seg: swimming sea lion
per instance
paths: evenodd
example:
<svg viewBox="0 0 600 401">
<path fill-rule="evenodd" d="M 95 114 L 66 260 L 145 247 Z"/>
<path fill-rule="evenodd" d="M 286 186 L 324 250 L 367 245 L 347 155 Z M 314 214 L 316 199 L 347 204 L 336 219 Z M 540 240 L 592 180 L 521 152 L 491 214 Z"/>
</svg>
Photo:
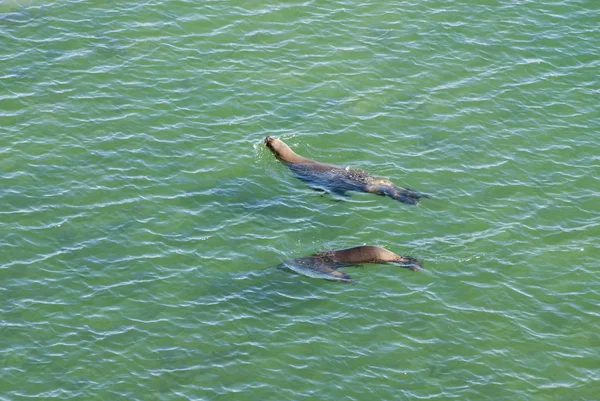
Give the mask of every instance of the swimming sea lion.
<svg viewBox="0 0 600 401">
<path fill-rule="evenodd" d="M 280 265 L 300 274 L 315 278 L 322 278 L 333 281 L 355 282 L 348 274 L 337 270 L 338 268 L 367 263 L 394 263 L 414 271 L 419 271 L 423 270 L 423 262 L 409 256 L 401 256 L 378 246 L 359 246 L 351 248 L 321 252 L 310 256 L 287 260 Z"/>
<path fill-rule="evenodd" d="M 292 151 L 282 140 L 268 136 L 264 140 L 265 145 L 300 179 L 317 187 L 323 187 L 337 194 L 345 196 L 348 191 L 366 192 L 384 196 L 388 196 L 403 203 L 414 204 L 421 198 L 429 198 L 429 196 L 419 192 L 397 186 L 387 179 L 378 178 L 362 170 L 348 167 L 340 167 L 315 161 L 301 156 Z"/>
</svg>

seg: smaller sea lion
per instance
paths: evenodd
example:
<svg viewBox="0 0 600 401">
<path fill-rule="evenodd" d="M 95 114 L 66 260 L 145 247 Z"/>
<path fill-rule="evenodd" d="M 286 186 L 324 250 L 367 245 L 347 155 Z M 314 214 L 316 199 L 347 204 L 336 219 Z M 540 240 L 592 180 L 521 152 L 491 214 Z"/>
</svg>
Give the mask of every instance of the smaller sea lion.
<svg viewBox="0 0 600 401">
<path fill-rule="evenodd" d="M 300 179 L 317 188 L 324 188 L 339 195 L 346 196 L 347 191 L 365 192 L 390 197 L 403 203 L 414 204 L 421 198 L 429 198 L 429 196 L 413 190 L 397 186 L 387 179 L 376 177 L 362 170 L 349 167 L 340 167 L 315 161 L 296 154 L 289 146 L 279 139 L 267 136 L 264 141 L 265 145 L 273 152 L 277 159 L 281 161 Z"/>
<path fill-rule="evenodd" d="M 347 274 L 336 269 L 351 266 L 367 263 L 394 263 L 414 271 L 419 271 L 423 270 L 423 262 L 409 256 L 401 256 L 383 248 L 376 246 L 359 246 L 351 248 L 321 252 L 310 256 L 286 260 L 280 266 L 309 277 L 316 278 L 321 278 L 332 281 L 338 281 L 350 283 L 355 281 Z"/>
</svg>

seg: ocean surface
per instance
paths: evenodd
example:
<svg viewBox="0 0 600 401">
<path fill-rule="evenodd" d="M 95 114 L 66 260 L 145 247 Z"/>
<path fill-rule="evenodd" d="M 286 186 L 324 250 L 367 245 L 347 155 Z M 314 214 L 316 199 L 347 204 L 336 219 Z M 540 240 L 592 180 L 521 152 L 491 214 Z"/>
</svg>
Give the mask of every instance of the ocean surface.
<svg viewBox="0 0 600 401">
<path fill-rule="evenodd" d="M 600 4 L 597 0 L 253 1 L 82 1 L 1 0 L 0 19 L 0 400 L 498 400 L 600 400 Z M 266 135 L 280 137 L 299 154 L 319 161 L 360 168 L 432 196 L 417 207 L 370 194 L 356 193 L 346 199 L 315 191 L 294 177 L 262 144 Z M 285 260 L 367 243 L 424 260 L 424 273 L 387 265 L 345 268 L 357 283 L 343 284 L 308 277 L 276 268 Z"/>
</svg>

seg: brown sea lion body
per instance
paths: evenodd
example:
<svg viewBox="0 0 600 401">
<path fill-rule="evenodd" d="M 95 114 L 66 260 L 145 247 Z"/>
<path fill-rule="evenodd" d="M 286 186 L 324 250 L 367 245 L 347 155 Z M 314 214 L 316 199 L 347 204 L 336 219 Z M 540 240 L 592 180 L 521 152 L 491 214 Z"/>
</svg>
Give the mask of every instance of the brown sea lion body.
<svg viewBox="0 0 600 401">
<path fill-rule="evenodd" d="M 410 257 L 402 256 L 396 254 L 384 248 L 376 246 L 359 246 L 350 248 L 326 252 L 319 255 L 330 257 L 337 261 L 348 264 L 371 263 L 396 263 L 412 269 L 410 270 L 420 270 L 422 269 L 418 266 L 414 269 L 412 263 L 416 263 L 416 260 Z"/>
<path fill-rule="evenodd" d="M 359 246 L 351 248 L 321 252 L 310 256 L 287 260 L 281 265 L 300 274 L 315 278 L 322 278 L 334 281 L 353 282 L 353 279 L 347 274 L 337 270 L 338 268 L 368 263 L 394 263 L 414 271 L 419 271 L 423 270 L 423 262 L 409 256 L 401 256 L 378 246 Z"/>
<path fill-rule="evenodd" d="M 263 142 L 274 154 L 282 162 L 300 179 L 314 186 L 324 188 L 340 195 L 346 196 L 346 192 L 351 191 L 373 193 L 378 195 L 387 196 L 404 203 L 415 204 L 421 198 L 426 198 L 430 196 L 405 188 L 398 187 L 389 180 L 376 177 L 362 170 L 348 167 L 343 167 L 322 163 L 296 154 L 292 149 L 279 139 L 267 136 Z"/>
</svg>

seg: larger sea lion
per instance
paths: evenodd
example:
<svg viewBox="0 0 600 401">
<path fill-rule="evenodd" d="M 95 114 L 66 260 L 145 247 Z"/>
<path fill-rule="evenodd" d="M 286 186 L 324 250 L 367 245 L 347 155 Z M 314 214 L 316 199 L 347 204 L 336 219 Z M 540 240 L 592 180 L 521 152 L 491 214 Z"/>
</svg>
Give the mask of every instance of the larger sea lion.
<svg viewBox="0 0 600 401">
<path fill-rule="evenodd" d="M 414 271 L 419 271 L 423 270 L 423 263 L 415 258 L 408 256 L 401 256 L 378 246 L 359 246 L 351 248 L 321 252 L 310 256 L 286 260 L 280 266 L 309 277 L 320 278 L 333 281 L 351 282 L 355 281 L 347 274 L 336 269 L 345 267 L 367 263 L 393 263 Z"/>
<path fill-rule="evenodd" d="M 346 196 L 346 192 L 350 191 L 365 192 L 390 197 L 403 203 L 414 204 L 421 198 L 429 198 L 429 196 L 413 190 L 396 186 L 389 180 L 376 177 L 362 170 L 348 167 L 341 167 L 323 163 L 303 157 L 293 152 L 289 146 L 279 139 L 267 136 L 264 141 L 265 145 L 300 179 L 316 187 L 323 188 L 340 195 Z"/>
</svg>

